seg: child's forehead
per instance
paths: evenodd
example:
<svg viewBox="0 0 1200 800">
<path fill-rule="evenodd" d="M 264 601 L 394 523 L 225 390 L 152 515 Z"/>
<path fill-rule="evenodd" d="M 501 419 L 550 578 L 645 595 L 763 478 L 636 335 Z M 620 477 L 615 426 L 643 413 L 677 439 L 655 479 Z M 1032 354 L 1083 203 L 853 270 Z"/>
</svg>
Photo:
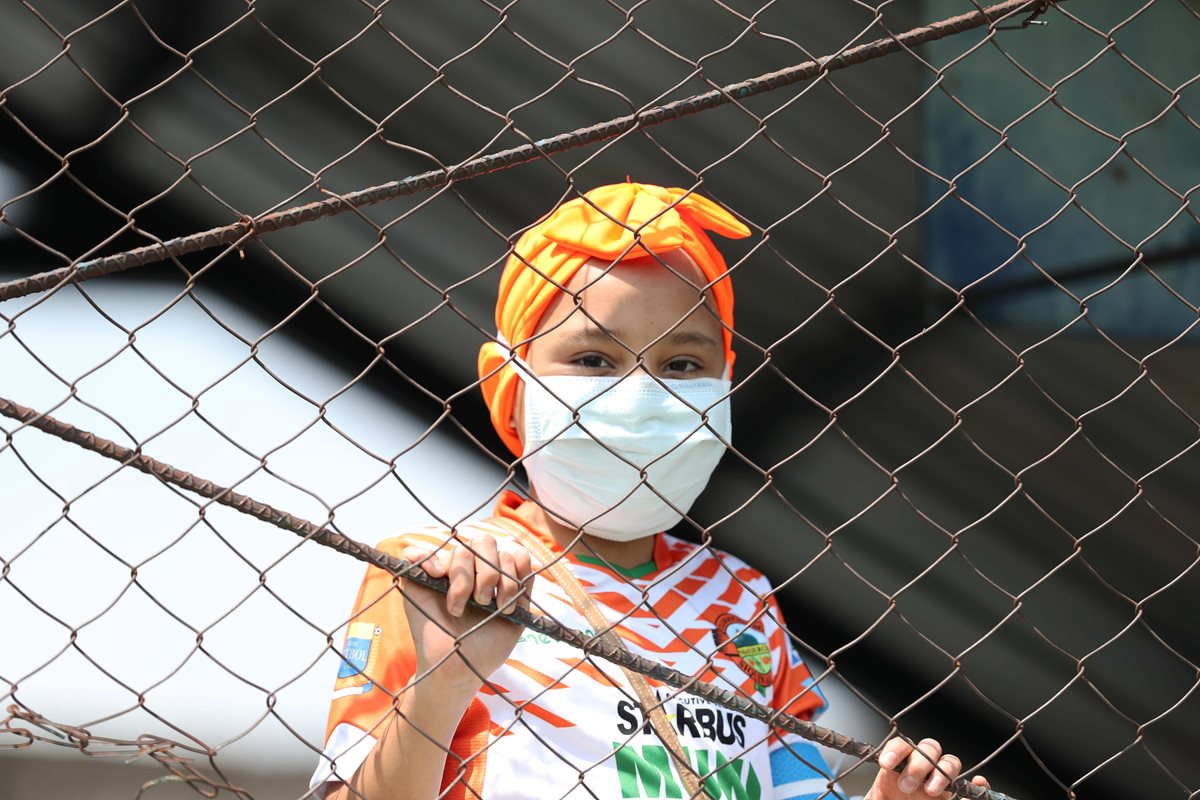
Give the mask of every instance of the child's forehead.
<svg viewBox="0 0 1200 800">
<path fill-rule="evenodd" d="M 684 250 L 678 249 L 659 254 L 625 258 L 614 265 L 611 261 L 597 258 L 589 259 L 571 278 L 564 286 L 570 292 L 602 290 L 606 286 L 614 286 L 623 280 L 639 279 L 645 290 L 652 291 L 659 287 L 671 290 L 681 287 L 696 292 L 702 290 L 708 283 L 701 269 Z M 616 281 L 605 280 L 616 277 Z"/>
<path fill-rule="evenodd" d="M 671 330 L 685 323 L 692 328 L 715 328 L 705 333 L 718 337 L 720 324 L 712 291 L 705 288 L 702 273 L 685 253 L 669 258 L 666 265 L 653 258 L 623 260 L 616 265 L 594 258 L 578 270 L 549 304 L 536 327 L 539 334 L 553 329 L 559 335 L 566 335 L 581 329 L 609 328 L 615 326 L 629 335 L 648 326 Z M 652 335 L 661 335 L 662 331 L 656 329 Z M 703 293 L 704 303 L 698 303 Z"/>
</svg>

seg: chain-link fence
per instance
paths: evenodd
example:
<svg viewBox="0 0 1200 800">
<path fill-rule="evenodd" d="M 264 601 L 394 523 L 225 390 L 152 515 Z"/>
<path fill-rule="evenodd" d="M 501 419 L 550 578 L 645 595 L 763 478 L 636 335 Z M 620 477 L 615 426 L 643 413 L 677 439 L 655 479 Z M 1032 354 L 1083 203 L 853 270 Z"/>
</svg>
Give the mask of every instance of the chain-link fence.
<svg viewBox="0 0 1200 800">
<path fill-rule="evenodd" d="M 23 0 L 0 9 L 0 680 L 0 797 L 315 797 L 346 780 L 427 675 L 389 671 L 378 617 L 416 575 L 388 537 L 438 529 L 473 531 L 528 488 L 524 464 L 495 436 L 475 355 L 497 337 L 496 286 L 521 234 L 592 187 L 632 181 L 681 189 L 647 218 L 620 218 L 629 240 L 608 263 L 648 245 L 658 223 L 710 197 L 751 235 L 717 240 L 737 292 L 737 315 L 708 315 L 738 354 L 731 385 L 733 439 L 698 421 L 728 445 L 706 491 L 640 569 L 584 542 L 570 560 L 630 651 L 599 634 L 557 576 L 543 573 L 514 657 L 485 684 L 450 748 L 426 730 L 445 764 L 445 796 L 688 797 L 690 771 L 711 799 L 865 794 L 886 738 L 934 736 L 1012 797 L 1195 797 L 1200 648 L 1186 612 L 1200 601 L 1198 513 L 1200 224 L 1200 9 L 1195 0 L 1015 0 L 988 7 L 965 1 L 784 3 L 675 0 L 423 4 Z M 829 774 L 800 791 L 781 752 L 806 765 L 822 752 Z M 702 311 L 721 282 L 673 270 Z M 326 724 L 333 703 L 372 699 L 371 714 Z M 604 317 L 572 286 L 581 313 L 604 331 Z M 365 561 L 377 567 L 351 616 Z M 605 743 L 602 757 L 582 757 L 584 739 Z M 647 673 L 651 696 L 635 693 L 636 673 Z"/>
</svg>

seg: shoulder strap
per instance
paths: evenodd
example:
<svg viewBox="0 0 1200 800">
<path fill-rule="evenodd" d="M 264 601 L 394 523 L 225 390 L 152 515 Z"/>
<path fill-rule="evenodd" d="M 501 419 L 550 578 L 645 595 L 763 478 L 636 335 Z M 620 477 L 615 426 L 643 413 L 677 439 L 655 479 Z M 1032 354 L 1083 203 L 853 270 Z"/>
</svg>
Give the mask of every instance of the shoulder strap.
<svg viewBox="0 0 1200 800">
<path fill-rule="evenodd" d="M 554 555 L 544 543 L 521 526 L 500 518 L 492 521 L 508 529 L 543 565 L 550 578 L 566 592 L 576 609 L 583 613 L 589 624 L 605 643 L 616 648 L 628 650 L 625 644 L 598 606 L 567 566 L 565 557 Z M 634 690 L 644 716 L 667 749 L 688 792 L 688 797 L 700 800 L 711 800 L 703 789 L 698 775 L 686 758 L 675 731 L 664 713 L 662 704 L 652 692 L 644 676 L 622 667 L 622 671 Z"/>
</svg>

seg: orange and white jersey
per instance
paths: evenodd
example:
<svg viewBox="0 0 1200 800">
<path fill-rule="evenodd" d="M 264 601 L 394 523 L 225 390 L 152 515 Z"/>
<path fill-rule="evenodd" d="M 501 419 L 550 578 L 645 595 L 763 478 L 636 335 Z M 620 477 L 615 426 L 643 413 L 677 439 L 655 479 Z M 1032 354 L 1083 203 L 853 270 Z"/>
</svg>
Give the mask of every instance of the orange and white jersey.
<svg viewBox="0 0 1200 800">
<path fill-rule="evenodd" d="M 444 770 L 444 797 L 462 799 L 683 797 L 686 793 L 670 756 L 645 719 L 621 669 L 544 636 L 526 630 L 504 665 L 491 675 L 458 726 Z M 633 652 L 746 695 L 761 704 L 807 718 L 822 710 L 825 702 L 783 628 L 779 610 L 764 576 L 733 556 L 661 534 L 656 537 L 653 562 L 633 571 L 617 571 L 589 558 L 567 556 L 567 564 Z M 391 575 L 369 567 L 351 619 L 334 692 L 324 751 L 311 783 L 320 797 L 326 782 L 349 780 L 370 751 L 414 674 L 415 660 L 400 593 Z M 811 752 L 811 745 L 772 736 L 764 723 L 650 681 L 690 763 L 703 778 L 710 797 L 749 800 L 801 796 L 773 790 L 771 752 L 793 759 L 789 746 Z M 459 533 L 492 532 L 504 547 L 516 546 L 515 525 L 538 537 L 557 554 L 562 550 L 546 535 L 527 529 L 513 512 L 522 499 L 510 492 L 502 497 L 492 520 L 460 526 Z M 533 608 L 575 629 L 589 630 L 584 615 L 544 573 L 534 581 Z M 407 542 L 442 543 L 447 532 L 430 530 L 384 541 L 379 548 L 396 555 Z"/>
</svg>

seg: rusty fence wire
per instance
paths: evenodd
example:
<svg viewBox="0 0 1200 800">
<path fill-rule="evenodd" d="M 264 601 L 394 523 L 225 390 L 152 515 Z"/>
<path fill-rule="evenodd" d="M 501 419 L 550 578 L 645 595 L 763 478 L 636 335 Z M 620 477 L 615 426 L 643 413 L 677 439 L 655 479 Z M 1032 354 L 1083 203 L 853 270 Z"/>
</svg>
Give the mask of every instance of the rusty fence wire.
<svg viewBox="0 0 1200 800">
<path fill-rule="evenodd" d="M 0 708 L 0 797 L 322 797 L 342 748 L 377 736 L 326 740 L 330 696 L 386 692 L 397 705 L 414 685 L 386 686 L 351 608 L 366 563 L 402 575 L 410 566 L 376 544 L 406 532 L 471 528 L 525 473 L 492 432 L 474 368 L 479 345 L 497 338 L 493 310 L 500 272 L 518 236 L 554 207 L 594 187 L 629 180 L 691 189 L 724 205 L 752 231 L 744 241 L 720 240 L 737 292 L 732 442 L 705 493 L 673 532 L 683 565 L 645 578 L 593 563 L 638 601 L 604 600 L 632 656 L 541 608 L 517 646 L 553 652 L 563 667 L 484 689 L 485 707 L 514 717 L 447 755 L 447 797 L 488 797 L 514 730 L 530 735 L 530 761 L 579 775 L 560 796 L 594 796 L 615 769 L 622 797 L 687 797 L 684 778 L 639 722 L 638 699 L 613 676 L 614 661 L 649 675 L 709 798 L 774 797 L 762 737 L 737 736 L 752 719 L 819 741 L 831 776 L 812 796 L 864 795 L 886 738 L 934 736 L 1013 798 L 1200 797 L 1194 730 L 1200 719 L 1200 646 L 1189 617 L 1200 598 L 1200 518 L 1194 496 L 1200 465 L 1200 215 L 1200 9 L 1195 0 L 1062 0 L 777 3 L 707 0 L 323 3 L 24 0 L 0 8 Z M 717 667 L 778 669 L 803 661 L 828 706 L 816 723 L 779 715 L 753 681 L 738 683 Z M 761 662 L 717 636 L 743 600 L 766 611 L 736 623 L 755 642 L 786 620 Z M 611 737 L 613 751 L 586 764 L 574 759 L 571 728 Z M 550 695 L 574 687 L 594 704 L 579 719 L 557 717 Z M 642 623 L 664 631 L 658 642 L 629 633 Z M 751 566 L 718 567 L 718 548 Z"/>
</svg>

